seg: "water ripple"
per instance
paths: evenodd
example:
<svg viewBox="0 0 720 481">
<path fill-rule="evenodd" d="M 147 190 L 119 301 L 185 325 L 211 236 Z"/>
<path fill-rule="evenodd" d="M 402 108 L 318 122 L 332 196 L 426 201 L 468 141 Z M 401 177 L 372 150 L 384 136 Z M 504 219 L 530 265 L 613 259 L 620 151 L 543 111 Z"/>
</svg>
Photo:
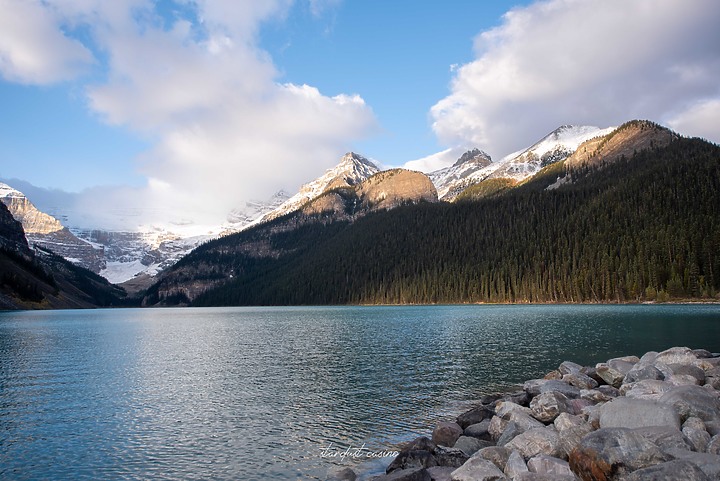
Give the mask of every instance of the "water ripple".
<svg viewBox="0 0 720 481">
<path fill-rule="evenodd" d="M 427 434 L 435 421 L 455 415 L 481 395 L 545 373 L 567 358 L 588 365 L 616 355 L 636 354 L 680 344 L 720 351 L 720 306 L 437 306 L 419 307 L 282 308 L 124 310 L 0 313 L 0 479 L 51 479 L 228 479 L 265 480 L 324 479 L 327 468 L 336 464 L 353 466 L 367 475 L 384 467 L 383 462 L 321 457 L 323 449 L 366 446 L 371 451 L 388 450 L 416 435 Z"/>
</svg>

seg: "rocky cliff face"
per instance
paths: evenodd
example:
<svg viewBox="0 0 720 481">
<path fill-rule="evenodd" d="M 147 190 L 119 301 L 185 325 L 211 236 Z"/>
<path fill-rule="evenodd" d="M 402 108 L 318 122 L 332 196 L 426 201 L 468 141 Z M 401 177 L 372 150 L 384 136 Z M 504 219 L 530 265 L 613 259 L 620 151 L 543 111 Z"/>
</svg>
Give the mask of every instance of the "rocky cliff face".
<svg viewBox="0 0 720 481">
<path fill-rule="evenodd" d="M 565 166 L 570 167 L 576 167 L 584 165 L 595 166 L 622 158 L 630 158 L 636 153 L 647 149 L 664 147 L 674 140 L 679 138 L 678 134 L 666 128 L 652 122 L 643 120 L 635 120 L 622 125 L 608 134 L 591 139 L 581 144 L 573 154 L 567 158 Z"/>
<path fill-rule="evenodd" d="M 374 211 L 391 209 L 406 204 L 413 204 L 424 201 L 429 202 L 438 202 L 437 192 L 431 180 L 423 173 L 401 169 L 393 169 L 387 171 L 379 172 L 356 186 L 335 189 L 323 194 L 304 205 L 300 211 L 305 215 L 331 215 L 339 219 L 350 219 L 361 216 Z"/>
<path fill-rule="evenodd" d="M 4 183 L 0 183 L 0 201 L 5 204 L 15 219 L 21 222 L 28 242 L 31 246 L 36 244 L 96 273 L 100 272 L 105 266 L 105 262 L 102 250 L 96 248 L 91 244 L 80 239 L 71 232 L 53 217 L 38 210 L 24 194 Z"/>
</svg>

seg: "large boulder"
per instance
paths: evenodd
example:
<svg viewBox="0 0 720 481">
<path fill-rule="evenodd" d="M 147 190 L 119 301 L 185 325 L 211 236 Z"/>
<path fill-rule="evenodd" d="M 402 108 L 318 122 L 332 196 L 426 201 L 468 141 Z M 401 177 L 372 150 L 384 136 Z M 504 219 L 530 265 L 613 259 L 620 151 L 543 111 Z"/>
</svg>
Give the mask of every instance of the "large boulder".
<svg viewBox="0 0 720 481">
<path fill-rule="evenodd" d="M 668 405 L 646 400 L 623 397 L 619 397 L 603 405 L 599 409 L 599 424 L 600 428 L 638 428 L 656 426 L 669 426 L 679 430 L 681 426 L 680 418 L 677 412 Z"/>
<path fill-rule="evenodd" d="M 678 413 L 683 420 L 692 416 L 697 417 L 706 422 L 715 422 L 720 421 L 720 399 L 701 386 L 679 386 L 663 394 L 659 401 L 672 406 Z"/>
<path fill-rule="evenodd" d="M 506 481 L 507 479 L 502 471 L 493 463 L 476 454 L 472 457 L 464 464 L 451 473 L 451 481 Z"/>
<path fill-rule="evenodd" d="M 600 363 L 596 365 L 596 372 L 599 377 L 606 383 L 611 386 L 618 388 L 622 385 L 624 378 L 624 373 L 621 372 L 613 368 L 606 363 Z"/>
<path fill-rule="evenodd" d="M 510 478 L 513 478 L 518 475 L 525 472 L 529 472 L 528 467 L 522 455 L 521 455 L 516 451 L 512 451 L 508 459 L 504 469 L 504 474 Z"/>
<path fill-rule="evenodd" d="M 672 364 L 683 364 L 692 365 L 698 358 L 688 347 L 674 347 L 658 353 L 653 363 L 653 364 L 662 363 L 669 365 Z"/>
<path fill-rule="evenodd" d="M 435 428 L 432 434 L 432 441 L 437 445 L 453 447 L 458 438 L 463 434 L 463 428 L 458 424 L 454 422 L 440 422 Z"/>
<path fill-rule="evenodd" d="M 435 467 L 427 468 L 427 472 L 430 474 L 432 481 L 451 481 L 451 473 L 458 468 L 450 467 L 443 467 L 437 466 Z"/>
<path fill-rule="evenodd" d="M 397 470 L 402 470 L 412 468 L 424 468 L 436 466 L 437 462 L 433 454 L 436 447 L 434 443 L 426 437 L 419 437 L 414 440 L 403 447 L 399 453 L 386 469 L 386 473 L 390 473 Z"/>
<path fill-rule="evenodd" d="M 527 431 L 520 434 L 505 445 L 509 450 L 517 450 L 525 459 L 529 459 L 540 454 L 544 454 L 557 457 L 562 455 L 559 436 L 554 427 L 550 427 L 538 428 Z"/>
<path fill-rule="evenodd" d="M 494 446 L 492 447 L 484 448 L 477 452 L 473 457 L 480 457 L 487 460 L 491 462 L 498 467 L 501 471 L 505 469 L 506 464 L 512 451 L 504 447 Z"/>
<path fill-rule="evenodd" d="M 585 389 L 593 389 L 598 386 L 598 382 L 594 379 L 580 372 L 563 375 L 562 381 L 567 383 L 582 390 Z"/>
<path fill-rule="evenodd" d="M 637 470 L 624 477 L 622 481 L 663 481 L 667 480 L 698 481 L 711 481 L 700 468 L 688 461 L 684 460 L 673 460 Z"/>
<path fill-rule="evenodd" d="M 479 423 L 472 424 L 464 429 L 463 434 L 465 436 L 474 437 L 483 440 L 487 440 L 491 442 L 492 438 L 489 432 L 490 423 L 490 419 L 485 419 Z"/>
<path fill-rule="evenodd" d="M 496 416 L 506 420 L 510 420 L 511 414 L 517 412 L 524 413 L 530 415 L 532 410 L 529 408 L 510 401 L 499 401 L 496 405 L 495 410 Z"/>
<path fill-rule="evenodd" d="M 608 366 L 625 375 L 638 363 L 640 359 L 635 356 L 627 356 L 623 357 L 610 359 L 607 363 Z"/>
<path fill-rule="evenodd" d="M 558 368 L 558 370 L 561 374 L 565 375 L 578 373 L 582 370 L 583 366 L 573 362 L 569 361 L 563 361 Z"/>
<path fill-rule="evenodd" d="M 513 422 L 509 422 L 501 435 L 497 440 L 496 445 L 499 446 L 504 446 L 513 439 L 517 436 L 525 431 L 525 429 L 523 429 Z"/>
<path fill-rule="evenodd" d="M 569 463 L 573 472 L 585 481 L 606 481 L 639 469 L 670 460 L 671 458 L 668 454 L 664 453 L 656 446 L 632 430 L 625 428 L 604 428 L 593 432 L 584 437 L 580 443 L 570 454 Z"/>
<path fill-rule="evenodd" d="M 571 476 L 573 475 L 568 462 L 557 458 L 540 454 L 528 460 L 527 464 L 529 471 L 534 473 L 552 475 Z"/>
<path fill-rule="evenodd" d="M 622 386 L 624 395 L 629 398 L 634 398 L 650 400 L 659 400 L 663 394 L 673 389 L 675 386 L 660 380 L 648 380 L 641 380 L 634 383 L 630 383 Z"/>
<path fill-rule="evenodd" d="M 677 450 L 684 451 L 690 449 L 681 431 L 675 428 L 667 426 L 658 426 L 656 427 L 651 427 L 635 429 L 634 432 L 653 444 L 659 448 L 662 452 L 669 452 L 673 450 Z"/>
<path fill-rule="evenodd" d="M 627 373 L 626 374 L 624 380 L 625 383 L 632 383 L 643 380 L 664 380 L 664 375 L 658 368 L 653 365 L 646 365 L 642 367 L 636 366 Z"/>
<path fill-rule="evenodd" d="M 486 419 L 490 419 L 493 415 L 493 411 L 489 408 L 485 406 L 478 406 L 464 413 L 457 417 L 456 423 L 464 429 L 471 425 L 479 423 Z"/>
<path fill-rule="evenodd" d="M 711 480 L 720 480 L 720 456 L 707 453 L 701 453 L 684 450 L 673 450 L 669 452 L 674 458 L 684 460 L 689 462 L 700 468 Z"/>
<path fill-rule="evenodd" d="M 706 378 L 706 374 L 704 370 L 694 365 L 680 364 L 670 364 L 669 367 L 673 372 L 673 375 L 677 376 L 679 375 L 690 376 L 695 380 L 695 384 L 701 385 L 705 384 Z"/>
<path fill-rule="evenodd" d="M 437 446 L 433 452 L 434 458 L 438 466 L 454 467 L 456 468 L 461 466 L 471 457 L 461 450 L 459 449 L 441 446 Z"/>
<path fill-rule="evenodd" d="M 550 392 L 544 392 L 533 398 L 530 404 L 531 415 L 536 419 L 544 423 L 552 422 L 560 413 L 564 413 L 569 411 L 568 398 L 559 392 L 552 391 Z"/>
<path fill-rule="evenodd" d="M 483 440 L 473 437 L 466 436 L 462 436 L 455 442 L 454 448 L 462 451 L 468 456 L 472 456 L 476 452 L 481 449 L 493 445 L 490 441 Z"/>
</svg>

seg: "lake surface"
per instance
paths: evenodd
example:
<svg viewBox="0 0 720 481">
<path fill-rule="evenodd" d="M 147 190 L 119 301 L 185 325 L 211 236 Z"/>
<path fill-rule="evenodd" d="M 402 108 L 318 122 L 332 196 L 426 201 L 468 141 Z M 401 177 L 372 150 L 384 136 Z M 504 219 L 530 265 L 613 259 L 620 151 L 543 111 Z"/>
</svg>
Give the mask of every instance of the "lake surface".
<svg viewBox="0 0 720 481">
<path fill-rule="evenodd" d="M 151 309 L 32 312 L 0 312 L 0 479 L 26 480 L 45 479 L 232 479 L 253 480 L 324 479 L 329 466 L 351 466 L 367 476 L 382 469 L 392 458 L 369 461 L 366 454 L 393 450 L 399 442 L 430 433 L 435 422 L 453 417 L 480 396 L 544 374 L 565 360 L 592 365 L 616 356 L 662 350 L 677 345 L 720 352 L 720 305 L 673 305 L 601 306 L 468 306 Z M 364 446 L 363 460 L 327 455 Z"/>
</svg>

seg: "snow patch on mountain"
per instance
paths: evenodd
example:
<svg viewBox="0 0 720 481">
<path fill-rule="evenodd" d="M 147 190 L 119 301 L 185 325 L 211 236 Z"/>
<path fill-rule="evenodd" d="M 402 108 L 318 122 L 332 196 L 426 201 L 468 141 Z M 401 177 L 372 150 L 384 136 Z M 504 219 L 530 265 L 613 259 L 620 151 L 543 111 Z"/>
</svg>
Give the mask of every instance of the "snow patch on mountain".
<svg viewBox="0 0 720 481">
<path fill-rule="evenodd" d="M 478 149 L 472 149 L 461 155 L 453 165 L 430 173 L 428 175 L 438 191 L 438 198 L 445 201 L 452 201 L 457 195 L 468 187 L 485 179 L 493 173 L 497 167 L 488 154 Z"/>
<path fill-rule="evenodd" d="M 379 171 L 378 167 L 365 157 L 353 152 L 349 152 L 343 156 L 339 164 L 333 168 L 327 170 L 324 175 L 302 186 L 298 193 L 291 197 L 277 208 L 262 217 L 262 221 L 270 220 L 297 210 L 309 201 L 329 190 L 337 188 L 357 185 Z"/>
<path fill-rule="evenodd" d="M 565 159 L 574 153 L 582 143 L 592 138 L 607 135 L 618 127 L 601 128 L 593 126 L 582 126 L 564 125 L 555 130 L 528 148 L 508 155 L 503 158 L 498 162 L 499 166 L 492 175 L 493 178 L 509 178 L 520 181 L 532 176 L 544 167 L 551 164 Z"/>
</svg>

